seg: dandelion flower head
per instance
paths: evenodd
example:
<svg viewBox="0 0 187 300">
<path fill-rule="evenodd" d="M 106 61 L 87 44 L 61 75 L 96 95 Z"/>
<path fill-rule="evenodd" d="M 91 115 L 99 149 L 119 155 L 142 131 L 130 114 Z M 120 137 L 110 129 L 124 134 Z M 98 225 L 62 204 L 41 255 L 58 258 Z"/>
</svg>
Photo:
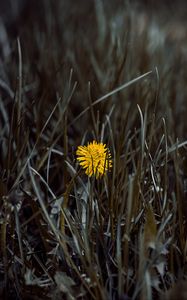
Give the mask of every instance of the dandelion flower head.
<svg viewBox="0 0 187 300">
<path fill-rule="evenodd" d="M 85 173 L 90 177 L 93 175 L 95 175 L 97 179 L 106 174 L 107 170 L 108 172 L 112 166 L 112 162 L 110 150 L 106 147 L 106 144 L 101 143 L 97 143 L 94 139 L 94 141 L 90 143 L 89 142 L 87 146 L 79 146 L 76 152 L 77 158 L 78 161 L 82 168 L 85 169 Z"/>
</svg>

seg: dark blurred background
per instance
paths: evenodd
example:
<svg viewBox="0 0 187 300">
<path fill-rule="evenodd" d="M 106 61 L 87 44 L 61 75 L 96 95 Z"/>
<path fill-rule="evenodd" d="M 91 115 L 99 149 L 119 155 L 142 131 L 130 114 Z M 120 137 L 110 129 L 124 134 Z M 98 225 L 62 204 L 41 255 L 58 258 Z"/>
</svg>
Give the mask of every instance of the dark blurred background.
<svg viewBox="0 0 187 300">
<path fill-rule="evenodd" d="M 1 0 L 0 5 L 0 58 L 1 68 L 0 75 L 3 80 L 8 81 L 13 91 L 16 91 L 17 53 L 17 36 L 20 40 L 23 58 L 23 66 L 24 82 L 37 82 L 37 88 L 29 92 L 26 96 L 45 98 L 46 103 L 54 102 L 57 89 L 60 94 L 64 92 L 62 81 L 67 81 L 69 70 L 73 68 L 74 79 L 79 83 L 75 98 L 72 118 L 82 109 L 80 103 L 84 105 L 88 98 L 88 81 L 92 82 L 92 97 L 95 99 L 128 80 L 134 77 L 157 67 L 160 75 L 160 92 L 161 96 L 160 107 L 161 114 L 166 114 L 170 120 L 183 119 L 187 111 L 185 100 L 187 96 L 186 84 L 187 74 L 183 67 L 187 60 L 187 31 L 186 20 L 187 6 L 186 1 L 145 1 L 81 0 L 77 1 L 27 0 Z M 185 122 L 177 123 L 175 129 L 178 136 L 184 136 L 186 131 Z M 125 101 L 135 97 L 135 91 L 130 91 L 125 94 Z"/>
<path fill-rule="evenodd" d="M 96 0 L 92 0 L 88 1 L 84 0 L 73 1 L 73 0 L 68 1 L 62 0 L 53 1 L 49 0 L 44 1 L 42 0 L 39 1 L 35 0 L 0 0 L 0 15 L 1 21 L 12 34 L 16 34 L 20 31 L 21 27 L 26 25 L 28 21 L 37 22 L 44 22 L 46 9 L 49 9 L 55 11 L 55 7 L 59 6 L 63 7 L 63 11 L 60 11 L 62 19 L 70 16 L 74 18 L 78 17 L 82 18 L 82 22 L 86 22 L 87 14 L 93 14 L 95 3 L 99 5 L 100 1 Z M 147 10 L 150 15 L 156 15 L 158 19 L 167 18 L 171 21 L 178 17 L 181 21 L 185 21 L 186 17 L 187 8 L 187 4 L 185 0 L 173 1 L 168 0 L 160 1 L 148 0 L 136 1 L 132 1 L 120 0 L 116 1 L 110 0 L 111 1 L 103 0 L 102 2 L 106 10 L 111 13 L 115 13 L 116 10 L 119 9 L 123 10 L 126 6 L 137 8 L 141 11 L 142 10 Z"/>
</svg>

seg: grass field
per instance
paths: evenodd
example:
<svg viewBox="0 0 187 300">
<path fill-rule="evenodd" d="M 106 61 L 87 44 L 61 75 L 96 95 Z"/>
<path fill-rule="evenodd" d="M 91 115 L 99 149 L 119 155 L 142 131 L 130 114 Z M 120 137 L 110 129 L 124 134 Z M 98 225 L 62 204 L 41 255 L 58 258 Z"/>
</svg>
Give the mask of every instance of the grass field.
<svg viewBox="0 0 187 300">
<path fill-rule="evenodd" d="M 126 1 L 56 1 L 46 0 L 30 4 L 15 21 L 0 22 L 0 43 L 1 47 L 0 70 L 0 255 L 0 299 L 47 299 L 141 300 L 152 299 L 187 299 L 187 232 L 187 107 L 186 103 L 187 95 L 187 36 L 183 8 L 176 13 L 176 7 L 148 7 Z M 87 145 L 95 141 L 105 144 L 111 154 L 112 168 L 104 167 L 103 176 L 87 175 L 77 159 L 76 151 L 80 145 Z"/>
</svg>

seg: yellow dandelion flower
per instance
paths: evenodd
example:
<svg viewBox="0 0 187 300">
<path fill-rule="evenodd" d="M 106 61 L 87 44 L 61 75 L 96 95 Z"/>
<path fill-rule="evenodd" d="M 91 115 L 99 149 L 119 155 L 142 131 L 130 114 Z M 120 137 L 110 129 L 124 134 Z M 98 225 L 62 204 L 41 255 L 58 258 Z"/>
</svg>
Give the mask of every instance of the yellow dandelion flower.
<svg viewBox="0 0 187 300">
<path fill-rule="evenodd" d="M 77 158 L 81 167 L 85 169 L 85 173 L 90 177 L 93 175 L 95 175 L 97 179 L 106 174 L 107 170 L 108 172 L 112 166 L 112 162 L 110 150 L 106 147 L 106 144 L 101 143 L 97 143 L 95 140 L 91 143 L 87 143 L 89 144 L 86 146 L 79 146 L 76 152 Z"/>
</svg>

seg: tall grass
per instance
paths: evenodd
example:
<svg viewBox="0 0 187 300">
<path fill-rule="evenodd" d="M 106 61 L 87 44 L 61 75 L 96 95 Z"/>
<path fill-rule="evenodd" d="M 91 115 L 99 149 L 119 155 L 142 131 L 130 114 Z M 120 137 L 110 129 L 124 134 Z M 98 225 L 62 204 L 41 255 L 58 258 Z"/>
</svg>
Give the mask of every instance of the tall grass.
<svg viewBox="0 0 187 300">
<path fill-rule="evenodd" d="M 0 294 L 2 299 L 122 299 L 173 299 L 179 285 L 178 298 L 185 291 L 186 269 L 186 158 L 186 124 L 185 119 L 186 71 L 183 65 L 187 57 L 183 50 L 186 46 L 183 40 L 178 42 L 178 50 L 167 30 L 167 23 L 159 23 L 156 11 L 152 20 L 146 10 L 139 11 L 124 1 L 114 2 L 94 1 L 77 3 L 47 0 L 42 2 L 41 16 L 33 21 L 35 13 L 29 15 L 25 24 L 18 28 L 18 38 L 7 31 L 7 41 L 11 52 L 2 52 L 0 76 L 0 200 Z M 106 143 L 112 153 L 113 169 L 101 179 L 87 177 L 76 161 L 76 150 L 78 146 L 93 140 Z"/>
</svg>

